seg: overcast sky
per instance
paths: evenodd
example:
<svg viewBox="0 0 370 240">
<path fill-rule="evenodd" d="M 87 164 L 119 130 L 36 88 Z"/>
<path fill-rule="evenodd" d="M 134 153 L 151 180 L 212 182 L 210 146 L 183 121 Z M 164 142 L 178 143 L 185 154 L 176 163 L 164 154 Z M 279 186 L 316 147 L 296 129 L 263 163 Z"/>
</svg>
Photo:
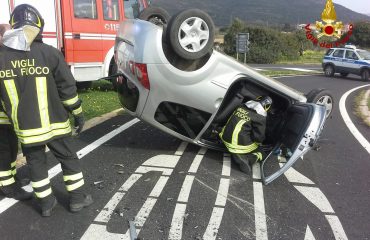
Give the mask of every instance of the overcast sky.
<svg viewBox="0 0 370 240">
<path fill-rule="evenodd" d="M 345 7 L 357 12 L 368 14 L 370 14 L 370 1 L 368 0 L 333 0 L 334 3 L 336 3 L 340 4 Z"/>
</svg>

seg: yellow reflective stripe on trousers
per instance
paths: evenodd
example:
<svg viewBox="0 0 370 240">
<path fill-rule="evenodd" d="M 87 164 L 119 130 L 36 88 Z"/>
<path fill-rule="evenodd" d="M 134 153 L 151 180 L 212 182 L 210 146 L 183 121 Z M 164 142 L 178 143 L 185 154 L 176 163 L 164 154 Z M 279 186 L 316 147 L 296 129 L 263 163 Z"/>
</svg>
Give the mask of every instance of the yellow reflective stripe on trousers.
<svg viewBox="0 0 370 240">
<path fill-rule="evenodd" d="M 0 177 L 4 177 L 11 176 L 12 175 L 12 171 L 10 170 L 6 171 L 0 171 Z"/>
<path fill-rule="evenodd" d="M 33 143 L 42 142 L 52 138 L 52 137 L 57 136 L 63 135 L 67 134 L 71 132 L 71 128 L 69 125 L 68 128 L 64 129 L 57 129 L 39 136 L 27 137 L 19 136 L 19 141 L 23 144 L 29 144 Z"/>
<path fill-rule="evenodd" d="M 11 171 L 13 176 L 15 176 L 17 172 L 17 170 L 15 169 Z"/>
<path fill-rule="evenodd" d="M 81 113 L 82 113 L 82 108 L 80 105 L 80 107 L 72 111 L 73 116 L 74 115 L 77 115 Z"/>
<path fill-rule="evenodd" d="M 11 163 L 11 167 L 16 167 L 16 161 L 15 161 Z"/>
<path fill-rule="evenodd" d="M 80 173 L 78 173 L 76 174 L 63 176 L 64 181 L 74 181 L 80 179 L 84 178 L 83 177 L 83 175 L 81 171 Z"/>
<path fill-rule="evenodd" d="M 13 177 L 7 180 L 4 180 L 0 181 L 0 185 L 5 186 L 11 185 L 11 184 L 15 183 L 15 179 Z"/>
<path fill-rule="evenodd" d="M 69 106 L 75 104 L 79 99 L 77 94 L 74 98 L 67 100 L 63 101 L 62 103 L 65 105 Z"/>
<path fill-rule="evenodd" d="M 68 119 L 66 122 L 60 123 L 53 123 L 48 126 L 44 128 L 31 129 L 27 130 L 20 130 L 20 129 L 16 131 L 18 135 L 25 137 L 39 135 L 41 135 L 54 130 L 59 129 L 64 129 L 69 127 L 70 126 L 70 122 Z"/>
<path fill-rule="evenodd" d="M 47 185 L 51 183 L 50 182 L 49 178 L 46 178 L 40 181 L 35 182 L 31 182 L 32 187 L 35 188 L 39 188 Z"/>
<path fill-rule="evenodd" d="M 230 144 L 234 145 L 238 145 L 238 140 L 239 134 L 242 128 L 242 126 L 247 122 L 244 120 L 240 120 L 235 127 L 235 128 L 232 135 L 232 143 Z"/>
<path fill-rule="evenodd" d="M 0 124 L 10 124 L 10 121 L 8 117 L 4 112 L 0 111 Z"/>
<path fill-rule="evenodd" d="M 254 154 L 257 158 L 257 162 L 258 161 L 262 160 L 262 153 L 258 152 L 257 153 L 253 153 L 253 156 Z"/>
<path fill-rule="evenodd" d="M 40 118 L 41 120 L 41 128 L 46 128 L 50 126 L 50 122 L 48 109 L 48 105 L 47 88 L 46 77 L 36 77 L 36 86 L 38 102 Z"/>
<path fill-rule="evenodd" d="M 9 80 L 5 80 L 4 83 L 6 90 L 10 100 L 12 106 L 11 113 L 11 118 L 12 118 L 15 130 L 18 130 L 19 128 L 17 117 L 17 112 L 18 108 L 19 100 L 15 84 L 13 79 Z"/>
<path fill-rule="evenodd" d="M 258 148 L 258 144 L 254 143 L 250 145 L 246 146 L 234 146 L 225 142 L 224 143 L 227 148 L 228 148 L 229 152 L 236 153 L 249 153 L 257 149 Z"/>
<path fill-rule="evenodd" d="M 81 180 L 76 183 L 70 185 L 66 185 L 66 187 L 67 191 L 71 191 L 75 190 L 84 185 L 84 181 L 83 179 Z"/>
<path fill-rule="evenodd" d="M 34 191 L 35 195 L 39 198 L 44 198 L 48 196 L 52 193 L 52 189 L 50 188 L 42 192 L 38 192 Z"/>
</svg>

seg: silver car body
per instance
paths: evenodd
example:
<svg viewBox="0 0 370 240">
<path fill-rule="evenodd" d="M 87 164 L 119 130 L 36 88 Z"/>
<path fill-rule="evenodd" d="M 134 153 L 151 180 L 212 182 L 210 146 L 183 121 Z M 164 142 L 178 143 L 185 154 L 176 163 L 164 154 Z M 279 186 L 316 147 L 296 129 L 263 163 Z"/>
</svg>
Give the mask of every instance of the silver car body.
<svg viewBox="0 0 370 240">
<path fill-rule="evenodd" d="M 205 64 L 195 71 L 187 71 L 181 70 L 170 63 L 163 50 L 163 29 L 149 22 L 138 20 L 128 20 L 121 23 L 120 28 L 117 34 L 115 50 L 118 70 L 127 80 L 127 88 L 137 88 L 138 94 L 138 100 L 136 108 L 126 109 L 130 114 L 182 140 L 213 149 L 220 149 L 219 145 L 202 139 L 204 133 L 211 125 L 230 87 L 238 80 L 244 78 L 251 79 L 257 85 L 265 86 L 284 98 L 288 100 L 289 104 L 297 104 L 303 106 L 309 106 L 312 110 L 309 122 L 302 133 L 293 155 L 285 166 L 270 177 L 264 178 L 265 185 L 279 176 L 285 171 L 299 158 L 310 149 L 318 138 L 325 122 L 325 107 L 307 103 L 305 95 L 271 78 L 262 75 L 245 65 L 239 63 L 232 58 L 214 50 Z M 190 137 L 173 130 L 158 122 L 155 117 L 159 105 L 164 102 L 177 103 L 211 114 L 201 131 Z M 135 75 L 134 63 L 145 63 L 150 84 L 150 89 L 143 86 Z"/>
</svg>

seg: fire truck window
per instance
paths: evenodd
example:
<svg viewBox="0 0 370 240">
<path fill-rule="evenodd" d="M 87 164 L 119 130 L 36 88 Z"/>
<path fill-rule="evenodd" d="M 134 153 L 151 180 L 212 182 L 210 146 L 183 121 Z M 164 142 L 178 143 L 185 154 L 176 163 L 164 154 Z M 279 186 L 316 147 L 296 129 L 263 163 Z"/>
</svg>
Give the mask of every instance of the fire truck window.
<svg viewBox="0 0 370 240">
<path fill-rule="evenodd" d="M 140 5 L 137 0 L 124 0 L 124 13 L 126 18 L 131 19 L 137 18 L 139 14 L 139 11 Z"/>
<path fill-rule="evenodd" d="M 74 0 L 74 16 L 77 18 L 93 19 L 97 19 L 97 9 L 96 0 Z"/>
<path fill-rule="evenodd" d="M 120 17 L 119 14 L 119 9 L 118 0 L 103 0 L 103 8 L 104 18 L 105 20 L 118 21 Z"/>
</svg>

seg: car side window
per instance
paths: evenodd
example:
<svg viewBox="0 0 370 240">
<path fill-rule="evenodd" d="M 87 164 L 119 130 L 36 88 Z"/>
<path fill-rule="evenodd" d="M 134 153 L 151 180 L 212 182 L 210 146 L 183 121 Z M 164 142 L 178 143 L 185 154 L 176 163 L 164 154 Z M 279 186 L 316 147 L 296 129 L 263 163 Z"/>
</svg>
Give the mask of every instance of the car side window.
<svg viewBox="0 0 370 240">
<path fill-rule="evenodd" d="M 333 54 L 333 57 L 343 58 L 344 52 L 344 50 L 338 50 L 340 49 L 336 50 Z"/>
<path fill-rule="evenodd" d="M 118 0 L 103 0 L 103 10 L 104 20 L 117 21 L 120 19 L 119 10 Z"/>
<path fill-rule="evenodd" d="M 331 49 L 327 50 L 327 51 L 325 55 L 328 56 L 332 54 L 334 50 L 335 49 Z"/>
<path fill-rule="evenodd" d="M 350 50 L 346 50 L 345 58 L 349 59 L 358 60 L 358 58 L 355 52 Z"/>
<path fill-rule="evenodd" d="M 97 19 L 97 9 L 96 0 L 74 0 L 74 15 L 76 18 L 91 19 Z"/>
</svg>

